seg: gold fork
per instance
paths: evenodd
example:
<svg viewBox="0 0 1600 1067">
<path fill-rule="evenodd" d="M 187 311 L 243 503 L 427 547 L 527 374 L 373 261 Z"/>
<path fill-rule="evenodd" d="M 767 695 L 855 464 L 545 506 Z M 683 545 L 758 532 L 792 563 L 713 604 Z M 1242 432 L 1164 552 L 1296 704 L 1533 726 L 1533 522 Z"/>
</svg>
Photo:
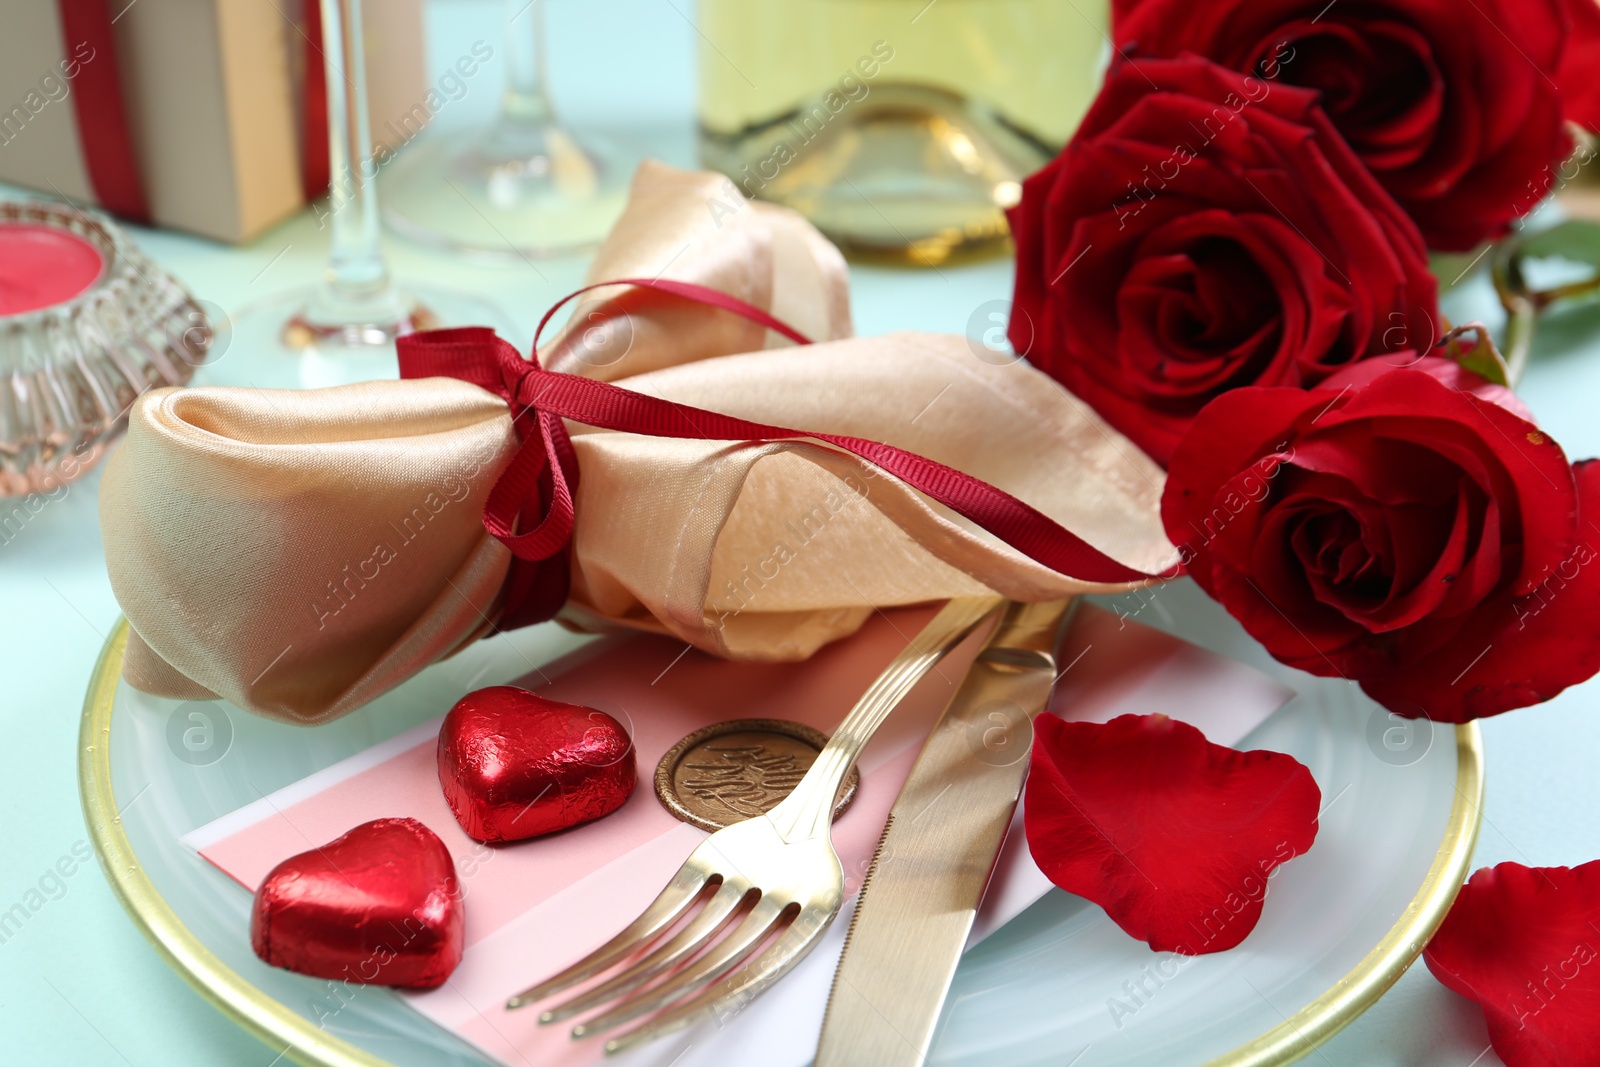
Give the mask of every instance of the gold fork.
<svg viewBox="0 0 1600 1067">
<path fill-rule="evenodd" d="M 842 867 L 831 840 L 832 813 L 839 787 L 874 732 L 915 683 L 1003 603 L 998 597 L 952 599 L 873 683 L 842 722 L 799 784 L 769 813 L 721 828 L 698 846 L 654 902 L 617 936 L 567 969 L 509 999 L 507 1009 L 520 1008 L 587 981 L 626 961 L 626 966 L 597 985 L 542 1012 L 540 1023 L 550 1023 L 604 1008 L 573 1028 L 573 1038 L 590 1036 L 653 1013 L 657 1014 L 607 1041 L 604 1051 L 614 1053 L 689 1025 L 702 1016 L 721 1018 L 744 1005 L 797 965 L 838 913 L 844 892 Z"/>
</svg>

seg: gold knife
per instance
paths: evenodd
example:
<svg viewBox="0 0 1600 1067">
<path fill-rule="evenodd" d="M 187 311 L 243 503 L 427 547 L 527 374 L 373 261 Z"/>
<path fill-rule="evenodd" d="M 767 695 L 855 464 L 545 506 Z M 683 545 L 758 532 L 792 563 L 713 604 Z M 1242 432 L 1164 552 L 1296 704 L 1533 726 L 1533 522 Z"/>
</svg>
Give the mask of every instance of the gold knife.
<svg viewBox="0 0 1600 1067">
<path fill-rule="evenodd" d="M 1055 649 L 1071 600 L 1034 604 L 1011 603 L 926 742 L 889 815 L 854 913 L 832 989 L 815 1060 L 816 1067 L 920 1067 L 924 1064 L 945 997 L 1012 818 L 1029 763 L 1033 718 L 1044 708 L 1056 677 Z"/>
</svg>

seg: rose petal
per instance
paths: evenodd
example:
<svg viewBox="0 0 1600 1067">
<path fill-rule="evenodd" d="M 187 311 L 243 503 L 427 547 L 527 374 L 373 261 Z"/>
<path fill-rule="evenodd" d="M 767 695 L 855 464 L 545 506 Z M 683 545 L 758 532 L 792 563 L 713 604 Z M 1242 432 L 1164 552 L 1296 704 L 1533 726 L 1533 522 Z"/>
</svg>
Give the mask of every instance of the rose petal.
<svg viewBox="0 0 1600 1067">
<path fill-rule="evenodd" d="M 1595 607 L 1600 596 L 1600 461 L 1575 464 L 1579 502 L 1578 540 L 1568 553 L 1529 594 L 1479 607 L 1468 626 L 1459 629 L 1450 641 L 1423 657 L 1401 656 L 1398 668 L 1361 679 L 1363 690 L 1394 711 L 1444 722 L 1462 722 L 1549 700 L 1562 690 L 1600 672 L 1600 654 Z"/>
<path fill-rule="evenodd" d="M 1325 379 L 1317 388 L 1339 391 L 1359 388 L 1392 371 L 1404 369 L 1416 370 L 1429 375 L 1455 391 L 1469 392 L 1481 399 L 1497 405 L 1528 422 L 1535 422 L 1532 412 L 1512 390 L 1504 386 L 1493 384 L 1454 360 L 1437 356 L 1419 356 L 1410 352 L 1396 352 L 1347 365 Z"/>
<path fill-rule="evenodd" d="M 1122 929 L 1157 950 L 1199 955 L 1236 947 L 1258 923 L 1272 870 L 1310 848 L 1316 836 L 1320 792 L 1309 770 L 1288 755 L 1264 751 L 1239 752 L 1208 742 L 1198 729 L 1162 715 L 1124 715 L 1104 724 L 1065 722 L 1052 714 L 1038 718 L 1025 806 L 1025 831 L 1034 860 L 1055 885 L 1098 903 Z"/>
<path fill-rule="evenodd" d="M 1112 0 L 1111 7 L 1113 34 L 1122 21 L 1129 16 L 1142 0 Z"/>
<path fill-rule="evenodd" d="M 1344 400 L 1315 391 L 1281 388 L 1247 388 L 1224 393 L 1201 410 L 1185 438 L 1186 446 L 1173 454 L 1160 506 L 1167 535 L 1188 559 L 1219 534 L 1243 508 L 1213 496 L 1211 490 L 1226 485 L 1240 472 L 1265 457 L 1276 457 L 1288 447 L 1299 423 Z M 1202 587 L 1211 592 L 1208 569 L 1199 561 L 1189 572 Z M 1279 461 L 1257 479 L 1264 485 L 1283 468 Z M 1265 496 L 1264 490 L 1246 492 L 1246 499 Z"/>
<path fill-rule="evenodd" d="M 1591 131 L 1600 131 L 1600 79 L 1595 76 L 1596 69 L 1600 67 L 1600 3 L 1595 0 L 1565 0 L 1572 21 L 1571 32 L 1557 76 L 1563 92 L 1565 117 Z"/>
<path fill-rule="evenodd" d="M 1498 499 L 1516 500 L 1521 531 L 1507 531 L 1508 537 L 1520 533 L 1525 558 L 1514 592 L 1520 595 L 1533 587 L 1544 573 L 1571 552 L 1576 503 L 1569 463 L 1560 447 L 1533 424 L 1471 394 L 1444 387 L 1433 376 L 1413 371 L 1400 371 L 1380 377 L 1320 420 L 1319 425 L 1330 428 L 1349 423 L 1367 427 L 1393 441 L 1409 441 L 1437 452 L 1461 466 Z"/>
<path fill-rule="evenodd" d="M 1600 1064 L 1600 871 L 1600 860 L 1577 867 L 1530 868 L 1509 862 L 1474 873 L 1425 951 L 1426 966 L 1442 984 L 1483 1007 L 1493 1049 L 1508 1067 Z"/>
</svg>

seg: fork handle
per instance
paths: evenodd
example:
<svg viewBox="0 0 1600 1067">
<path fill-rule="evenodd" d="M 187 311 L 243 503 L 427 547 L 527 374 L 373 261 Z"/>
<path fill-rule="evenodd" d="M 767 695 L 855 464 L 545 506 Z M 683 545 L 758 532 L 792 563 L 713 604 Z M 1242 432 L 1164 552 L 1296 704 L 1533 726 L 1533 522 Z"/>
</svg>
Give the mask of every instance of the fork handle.
<svg viewBox="0 0 1600 1067">
<path fill-rule="evenodd" d="M 837 792 L 860 753 L 887 716 L 917 682 L 947 654 L 1005 602 L 1000 597 L 986 596 L 952 599 L 875 680 L 843 720 L 798 785 L 766 816 L 784 840 L 791 843 L 829 835 Z"/>
</svg>

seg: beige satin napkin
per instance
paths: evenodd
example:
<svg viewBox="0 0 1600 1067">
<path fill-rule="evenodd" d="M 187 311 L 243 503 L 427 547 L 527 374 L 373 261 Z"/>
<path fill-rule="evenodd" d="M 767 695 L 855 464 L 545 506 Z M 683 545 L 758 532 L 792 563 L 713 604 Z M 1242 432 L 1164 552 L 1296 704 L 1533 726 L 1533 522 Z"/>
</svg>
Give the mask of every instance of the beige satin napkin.
<svg viewBox="0 0 1600 1067">
<path fill-rule="evenodd" d="M 133 629 L 124 674 L 135 687 L 176 698 L 214 694 L 264 716 L 311 724 L 349 712 L 492 629 L 511 555 L 480 523 L 485 494 L 518 445 L 504 401 L 470 384 L 438 377 L 307 391 L 206 388 L 154 390 L 133 407 L 128 436 L 106 468 L 100 510 L 112 585 Z M 845 268 L 836 250 L 794 212 L 755 202 L 728 216 L 707 207 L 724 196 L 725 178 L 645 164 L 636 175 L 628 208 L 591 267 L 591 280 L 658 276 L 715 287 L 768 311 L 822 343 L 798 347 L 737 316 L 648 291 L 608 287 L 589 294 L 541 356 L 550 368 L 619 382 L 632 390 L 756 421 L 881 440 L 960 469 L 1020 497 L 1119 562 L 1154 574 L 1177 560 L 1158 519 L 1162 471 L 1061 387 L 1022 362 L 999 366 L 977 359 L 963 336 L 913 333 L 850 339 Z M 809 439 L 757 443 L 653 438 L 568 424 L 579 466 L 570 597 L 560 618 L 580 628 L 628 627 L 671 633 L 709 652 L 739 659 L 798 659 L 857 629 L 875 608 L 989 591 L 1029 601 L 1100 588 L 1041 566 L 861 460 Z"/>
</svg>

